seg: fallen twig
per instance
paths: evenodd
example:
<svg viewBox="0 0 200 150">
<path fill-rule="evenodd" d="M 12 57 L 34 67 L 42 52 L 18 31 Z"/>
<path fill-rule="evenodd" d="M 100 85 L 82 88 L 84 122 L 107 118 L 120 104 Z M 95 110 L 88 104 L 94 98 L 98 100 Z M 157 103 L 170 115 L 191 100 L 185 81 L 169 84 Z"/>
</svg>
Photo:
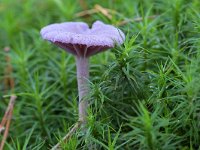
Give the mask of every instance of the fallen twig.
<svg viewBox="0 0 200 150">
<path fill-rule="evenodd" d="M 110 13 L 109 9 L 107 9 L 97 4 L 93 7 L 100 12 L 105 16 L 110 19 L 112 19 L 112 15 Z"/>
<path fill-rule="evenodd" d="M 90 15 L 97 13 L 100 13 L 107 17 L 108 19 L 112 19 L 112 15 L 114 14 L 115 15 L 119 15 L 117 16 L 123 17 L 123 15 L 116 11 L 111 9 L 105 8 L 98 4 L 96 4 L 93 9 L 87 10 L 85 10 L 74 15 L 77 17 L 82 17 Z M 128 18 L 124 18 L 124 20 L 123 20 L 118 23 L 117 22 L 117 26 L 121 26 L 126 24 L 130 22 L 138 22 L 143 21 L 144 18 L 142 17 L 137 17 L 132 19 Z M 148 16 L 147 19 L 153 19 L 159 16 L 157 15 L 151 15 L 153 16 Z"/>
<path fill-rule="evenodd" d="M 11 95 L 10 98 L 10 100 L 8 106 L 4 115 L 0 124 L 0 134 L 3 130 L 4 132 L 3 137 L 1 142 L 0 145 L 0 150 L 3 150 L 4 145 L 6 141 L 8 135 L 10 124 L 12 117 L 13 109 L 15 101 L 17 97 L 15 95 Z M 6 62 L 7 64 L 5 68 L 5 76 L 4 81 L 5 87 L 5 91 L 9 89 L 13 91 L 14 89 L 14 79 L 11 77 L 12 73 L 11 59 L 7 54 L 6 56 Z M 4 50 L 6 53 L 10 51 L 10 48 L 9 47 L 5 47 Z"/>
<path fill-rule="evenodd" d="M 142 17 L 136 17 L 138 18 L 131 19 L 127 19 L 122 21 L 117 24 L 119 26 L 121 26 L 131 22 L 140 22 L 144 20 L 144 18 Z M 153 16 L 148 16 L 147 19 L 153 19 L 159 16 L 157 15 L 151 15 Z"/>
<path fill-rule="evenodd" d="M 3 150 L 4 145 L 7 138 L 10 125 L 10 124 L 12 117 L 13 109 L 15 101 L 17 97 L 15 95 L 11 95 L 8 107 L 4 116 L 0 125 L 2 128 L 2 129 L 5 128 L 5 129 L 4 133 L 3 138 L 0 145 L 0 150 Z M 6 127 L 3 126 L 7 125 L 6 126 Z"/>
<path fill-rule="evenodd" d="M 91 15 L 95 13 L 98 13 L 99 11 L 95 9 L 92 9 L 88 10 L 82 11 L 76 14 L 75 13 L 75 17 L 83 17 L 89 15 Z"/>
<path fill-rule="evenodd" d="M 101 6 L 97 4 L 96 4 L 93 9 L 85 10 L 76 14 L 75 13 L 75 17 L 82 17 L 94 14 L 95 13 L 99 13 L 100 12 L 101 13 L 110 19 L 112 18 L 112 15 L 110 14 L 110 10 Z"/>
</svg>

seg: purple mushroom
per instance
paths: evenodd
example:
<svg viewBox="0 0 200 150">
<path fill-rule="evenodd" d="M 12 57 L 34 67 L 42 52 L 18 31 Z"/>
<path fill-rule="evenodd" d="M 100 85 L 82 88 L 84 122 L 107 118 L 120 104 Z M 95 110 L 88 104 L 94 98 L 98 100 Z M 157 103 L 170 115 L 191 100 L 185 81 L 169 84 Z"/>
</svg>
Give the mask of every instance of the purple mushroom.
<svg viewBox="0 0 200 150">
<path fill-rule="evenodd" d="M 107 25 L 100 21 L 95 21 L 90 29 L 86 23 L 80 22 L 69 22 L 54 24 L 49 25 L 41 29 L 41 34 L 42 38 L 51 42 L 65 50 L 70 53 L 76 56 L 77 78 L 78 82 L 79 102 L 79 122 L 86 123 L 87 112 L 87 108 L 88 102 L 83 98 L 89 93 L 89 89 L 87 84 L 87 80 L 89 77 L 89 57 L 98 53 L 106 50 L 115 46 L 115 44 L 120 45 L 124 42 L 125 36 L 123 32 L 115 27 L 111 25 Z"/>
</svg>

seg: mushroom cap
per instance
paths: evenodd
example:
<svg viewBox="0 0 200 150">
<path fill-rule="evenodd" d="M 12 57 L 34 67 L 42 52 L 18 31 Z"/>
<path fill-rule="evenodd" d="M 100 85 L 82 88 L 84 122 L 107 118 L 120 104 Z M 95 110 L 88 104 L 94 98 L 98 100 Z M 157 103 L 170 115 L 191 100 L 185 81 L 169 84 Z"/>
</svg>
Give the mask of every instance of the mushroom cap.
<svg viewBox="0 0 200 150">
<path fill-rule="evenodd" d="M 100 21 L 97 21 L 93 24 L 91 30 L 89 27 L 86 23 L 80 22 L 68 22 L 53 24 L 47 26 L 41 29 L 41 34 L 42 38 L 51 42 L 58 46 L 75 55 L 83 57 L 88 57 L 95 54 L 106 50 L 115 46 L 115 44 L 121 45 L 124 41 L 125 40 L 125 36 L 123 32 L 115 27 L 111 25 L 104 24 L 104 23 Z"/>
</svg>

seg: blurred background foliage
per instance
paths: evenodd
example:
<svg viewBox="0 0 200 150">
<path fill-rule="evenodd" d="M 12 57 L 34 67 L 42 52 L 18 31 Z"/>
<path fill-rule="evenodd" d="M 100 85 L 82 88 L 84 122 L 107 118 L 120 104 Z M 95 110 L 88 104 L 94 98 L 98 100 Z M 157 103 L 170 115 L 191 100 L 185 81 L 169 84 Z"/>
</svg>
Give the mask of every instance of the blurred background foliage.
<svg viewBox="0 0 200 150">
<path fill-rule="evenodd" d="M 41 39 L 39 31 L 43 27 L 54 22 L 83 21 L 91 25 L 96 19 L 117 26 L 126 33 L 126 41 L 121 47 L 117 47 L 105 53 L 99 54 L 90 59 L 90 83 L 91 91 L 88 97 L 90 105 L 87 131 L 85 135 L 80 131 L 70 139 L 68 143 L 63 145 L 63 149 L 71 150 L 76 149 L 94 149 L 123 150 L 142 149 L 153 150 L 157 149 L 168 150 L 180 149 L 185 150 L 193 150 L 200 149 L 200 48 L 200 0 L 194 0 L 112 0 L 27 0 L 0 0 L 0 97 L 0 118 L 2 118 L 7 106 L 9 99 L 2 97 L 13 92 L 18 96 L 15 104 L 13 117 L 5 149 L 14 150 L 27 150 L 48 149 L 59 141 L 77 120 L 77 88 L 74 58 L 53 45 Z M 6 56 L 10 56 L 13 69 L 12 76 L 16 82 L 14 91 L 5 88 L 4 78 L 5 80 Z M 99 6 L 104 10 L 93 13 Z M 4 52 L 5 47 L 11 48 L 9 53 Z M 102 12 L 110 12 L 107 14 Z"/>
</svg>

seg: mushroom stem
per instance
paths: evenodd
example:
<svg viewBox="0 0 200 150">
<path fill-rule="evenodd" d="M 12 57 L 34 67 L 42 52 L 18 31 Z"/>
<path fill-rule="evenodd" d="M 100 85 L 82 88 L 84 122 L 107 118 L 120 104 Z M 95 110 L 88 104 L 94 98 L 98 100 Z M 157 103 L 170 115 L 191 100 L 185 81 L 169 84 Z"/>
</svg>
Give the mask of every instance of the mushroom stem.
<svg viewBox="0 0 200 150">
<path fill-rule="evenodd" d="M 79 100 L 79 121 L 82 121 L 80 122 L 86 123 L 87 116 L 87 112 L 88 102 L 86 99 L 87 94 L 88 96 L 89 90 L 88 83 L 87 79 L 89 78 L 89 59 L 86 57 L 81 57 L 77 56 L 76 59 L 77 75 L 78 86 Z"/>
</svg>

